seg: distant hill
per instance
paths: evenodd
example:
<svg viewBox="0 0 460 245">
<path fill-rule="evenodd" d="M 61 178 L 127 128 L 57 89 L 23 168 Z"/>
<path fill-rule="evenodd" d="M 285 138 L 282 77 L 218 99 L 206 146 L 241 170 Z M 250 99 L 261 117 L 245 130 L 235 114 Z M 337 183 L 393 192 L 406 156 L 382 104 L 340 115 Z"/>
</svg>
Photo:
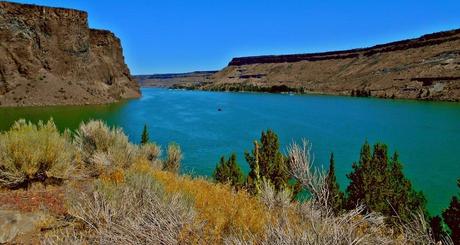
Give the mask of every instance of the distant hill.
<svg viewBox="0 0 460 245">
<path fill-rule="evenodd" d="M 341 95 L 370 96 L 389 98 L 400 98 L 430 100 L 460 101 L 460 29 L 426 35 L 417 38 L 364 48 L 348 50 L 306 54 L 274 55 L 234 58 L 227 67 L 213 75 L 210 81 L 197 84 L 182 84 L 181 88 L 211 90 L 250 91 L 314 93 Z"/>
<path fill-rule="evenodd" d="M 177 86 L 184 83 L 190 84 L 194 84 L 206 82 L 209 82 L 212 75 L 213 75 L 218 71 L 194 71 L 196 72 L 184 73 L 157 74 L 149 75 L 137 75 L 132 77 L 143 87 L 172 87 Z"/>
</svg>

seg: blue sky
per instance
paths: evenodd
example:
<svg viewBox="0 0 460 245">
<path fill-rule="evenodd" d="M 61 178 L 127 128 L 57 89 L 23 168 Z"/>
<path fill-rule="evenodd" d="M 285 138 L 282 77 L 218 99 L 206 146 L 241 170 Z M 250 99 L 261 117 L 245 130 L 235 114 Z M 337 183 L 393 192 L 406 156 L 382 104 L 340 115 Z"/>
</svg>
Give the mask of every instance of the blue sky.
<svg viewBox="0 0 460 245">
<path fill-rule="evenodd" d="M 133 74 L 144 74 L 212 70 L 224 68 L 232 57 L 254 55 L 300 53 L 336 50 L 363 47 L 386 42 L 415 37 L 432 32 L 460 28 L 460 0 L 422 0 L 350 1 L 328 0 L 315 1 L 301 0 L 169 0 L 162 1 L 142 0 L 119 1 L 99 0 L 18 0 L 17 2 L 79 9 L 89 12 L 90 27 L 112 30 L 122 41 L 126 60 Z"/>
</svg>

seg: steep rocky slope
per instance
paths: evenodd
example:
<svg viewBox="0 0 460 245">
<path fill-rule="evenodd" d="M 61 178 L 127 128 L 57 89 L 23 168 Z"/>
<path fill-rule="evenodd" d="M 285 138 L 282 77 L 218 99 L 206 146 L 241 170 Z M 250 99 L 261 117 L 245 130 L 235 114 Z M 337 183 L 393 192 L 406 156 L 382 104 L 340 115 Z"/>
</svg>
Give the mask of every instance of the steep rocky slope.
<svg viewBox="0 0 460 245">
<path fill-rule="evenodd" d="M 232 90 L 236 91 L 249 90 L 278 92 L 289 91 L 343 95 L 370 96 L 393 98 L 460 101 L 460 29 L 450 31 L 431 34 L 415 39 L 406 40 L 367 48 L 332 52 L 294 55 L 247 57 L 233 59 L 227 67 L 213 76 L 213 81 L 196 85 L 189 85 L 184 87 L 213 90 Z"/>
<path fill-rule="evenodd" d="M 112 33 L 108 31 L 88 29 L 87 13 L 75 10 L 28 5 L 0 1 L 0 106 L 56 105 L 69 104 L 94 104 L 114 102 L 124 98 L 131 98 L 140 96 L 139 87 L 131 77 L 130 72 L 124 61 L 120 40 Z"/>
</svg>

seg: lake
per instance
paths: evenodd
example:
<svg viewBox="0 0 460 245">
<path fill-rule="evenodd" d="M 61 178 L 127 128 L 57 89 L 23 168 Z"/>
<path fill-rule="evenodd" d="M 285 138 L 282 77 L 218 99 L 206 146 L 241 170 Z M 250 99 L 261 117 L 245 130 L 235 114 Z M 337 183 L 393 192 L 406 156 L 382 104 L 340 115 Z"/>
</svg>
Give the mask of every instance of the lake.
<svg viewBox="0 0 460 245">
<path fill-rule="evenodd" d="M 278 133 L 284 150 L 293 141 L 300 142 L 303 137 L 312 143 L 315 163 L 327 167 L 330 153 L 335 153 L 337 177 L 343 190 L 347 184 L 346 174 L 351 171 L 351 164 L 359 158 L 360 148 L 366 139 L 372 144 L 379 142 L 388 143 L 391 152 L 397 150 L 404 165 L 404 171 L 417 190 L 422 190 L 427 197 L 429 210 L 433 213 L 438 213 L 444 208 L 448 206 L 451 196 L 458 192 L 456 181 L 460 176 L 460 103 L 429 102 L 312 95 L 294 95 L 189 91 L 144 88 L 142 98 L 109 105 L 85 106 L 67 106 L 28 108 L 0 108 L 0 130 L 6 130 L 16 119 L 25 118 L 35 122 L 39 120 L 46 120 L 52 117 L 60 128 L 76 129 L 82 120 L 101 119 L 112 125 L 122 126 L 133 142 L 139 142 L 144 123 L 148 125 L 151 140 L 165 147 L 168 143 L 173 141 L 180 144 L 184 153 L 183 172 L 210 176 L 221 155 L 229 155 L 233 152 L 237 153 L 239 163 L 247 170 L 247 165 L 244 159 L 244 150 L 252 150 L 252 142 L 260 137 L 261 131 L 269 128 Z"/>
</svg>

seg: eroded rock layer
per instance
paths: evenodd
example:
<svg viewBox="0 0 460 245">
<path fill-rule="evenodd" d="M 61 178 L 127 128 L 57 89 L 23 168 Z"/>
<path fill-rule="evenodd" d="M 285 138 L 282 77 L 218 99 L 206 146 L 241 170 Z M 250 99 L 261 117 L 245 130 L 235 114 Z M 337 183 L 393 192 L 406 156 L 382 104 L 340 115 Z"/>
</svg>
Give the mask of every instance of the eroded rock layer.
<svg viewBox="0 0 460 245">
<path fill-rule="evenodd" d="M 130 72 L 125 62 L 120 41 L 113 33 L 103 30 L 93 30 L 88 27 L 87 13 L 75 10 L 29 5 L 0 1 L 0 106 L 58 105 L 75 104 L 96 104 L 113 102 L 126 98 L 140 97 L 139 86 L 131 77 Z"/>
<path fill-rule="evenodd" d="M 148 87 L 169 88 L 182 85 L 183 84 L 196 84 L 209 82 L 213 74 L 214 74 L 218 71 L 198 71 L 194 72 L 186 73 L 162 74 L 144 75 L 132 76 L 142 87 Z"/>
<path fill-rule="evenodd" d="M 360 49 L 309 54 L 247 57 L 233 59 L 227 67 L 213 76 L 212 82 L 192 86 L 197 89 L 242 91 L 246 90 L 282 92 L 297 91 L 295 92 L 346 95 L 433 100 L 460 101 L 460 29 L 442 32 L 426 35 L 419 38 L 401 41 Z"/>
</svg>

